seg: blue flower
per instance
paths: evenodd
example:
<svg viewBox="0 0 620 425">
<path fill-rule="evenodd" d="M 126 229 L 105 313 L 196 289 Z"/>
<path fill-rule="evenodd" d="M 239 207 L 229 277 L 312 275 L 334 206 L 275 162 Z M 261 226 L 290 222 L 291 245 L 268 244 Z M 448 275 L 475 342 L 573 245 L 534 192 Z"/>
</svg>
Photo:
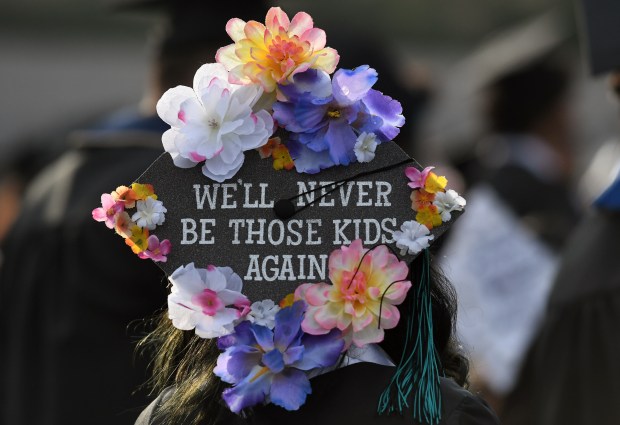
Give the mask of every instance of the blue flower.
<svg viewBox="0 0 620 425">
<path fill-rule="evenodd" d="M 316 173 L 322 169 L 337 165 L 347 165 L 356 161 L 354 147 L 359 135 L 363 132 L 375 134 L 379 143 L 393 140 L 399 133 L 404 121 L 401 103 L 371 88 L 377 81 L 377 72 L 366 64 L 351 70 L 341 69 L 336 71 L 331 82 L 329 75 L 322 71 L 313 69 L 296 75 L 291 84 L 278 87 L 284 99 L 274 103 L 274 119 L 286 130 L 291 133 L 289 149 L 299 172 Z"/>
<path fill-rule="evenodd" d="M 305 311 L 304 301 L 298 301 L 290 307 L 281 310 L 276 314 L 274 331 L 265 327 L 245 321 L 236 326 L 234 333 L 218 339 L 218 347 L 224 351 L 218 358 L 214 373 L 224 381 L 234 385 L 223 392 L 223 398 L 231 411 L 237 413 L 245 408 L 269 401 L 288 410 L 296 410 L 305 403 L 306 396 L 311 393 L 311 387 L 306 372 L 318 368 L 330 367 L 336 364 L 344 345 L 340 331 L 334 329 L 329 334 L 316 336 L 305 334 L 301 329 Z"/>
</svg>

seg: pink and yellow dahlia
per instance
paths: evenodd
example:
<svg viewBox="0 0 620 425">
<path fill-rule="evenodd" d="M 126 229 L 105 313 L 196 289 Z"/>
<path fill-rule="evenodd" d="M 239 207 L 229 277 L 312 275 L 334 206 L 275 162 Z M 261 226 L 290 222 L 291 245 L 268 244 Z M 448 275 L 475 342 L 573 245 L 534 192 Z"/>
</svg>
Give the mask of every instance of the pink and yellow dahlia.
<svg viewBox="0 0 620 425">
<path fill-rule="evenodd" d="M 379 246 L 371 250 L 364 248 L 360 240 L 356 240 L 349 246 L 345 246 L 331 253 L 329 260 L 329 275 L 332 285 L 324 283 L 314 284 L 303 284 L 295 291 L 295 298 L 304 300 L 308 308 L 301 328 L 307 333 L 317 335 L 327 334 L 331 329 L 337 328 L 343 332 L 347 348 L 352 343 L 359 347 L 369 343 L 378 343 L 384 339 L 384 329 L 394 328 L 401 317 L 396 306 L 403 302 L 412 283 L 406 279 L 409 271 L 405 262 L 401 261 L 384 246 Z"/>
<path fill-rule="evenodd" d="M 278 84 L 287 84 L 288 79 L 294 75 L 312 68 L 322 70 L 330 74 L 334 71 L 339 60 L 337 51 L 326 46 L 326 36 L 324 31 L 313 27 L 313 19 L 306 12 L 298 12 L 290 22 L 286 13 L 277 6 L 269 10 L 266 16 L 265 25 L 255 21 L 246 22 L 238 18 L 233 18 L 227 23 L 226 30 L 234 43 L 219 49 L 215 59 L 230 72 L 229 79 L 231 83 L 241 84 L 256 83 L 261 84 L 265 92 L 273 92 Z"/>
</svg>

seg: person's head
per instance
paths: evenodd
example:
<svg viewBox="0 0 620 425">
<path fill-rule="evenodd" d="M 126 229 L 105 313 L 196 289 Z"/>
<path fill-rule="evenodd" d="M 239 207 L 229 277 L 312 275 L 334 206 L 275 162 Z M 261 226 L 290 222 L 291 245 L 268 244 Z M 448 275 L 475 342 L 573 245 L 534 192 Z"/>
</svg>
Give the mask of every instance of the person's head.
<svg viewBox="0 0 620 425">
<path fill-rule="evenodd" d="M 268 8 L 268 2 L 264 0 L 250 0 L 232 3 L 221 3 L 215 8 L 211 2 L 202 0 L 161 0 L 147 3 L 149 8 L 155 7 L 162 9 L 165 19 L 153 32 L 151 37 L 152 65 L 149 78 L 149 85 L 143 104 L 149 109 L 154 111 L 156 101 L 167 90 L 178 85 L 192 86 L 194 74 L 203 63 L 215 62 L 215 56 L 218 49 L 233 42 L 225 29 L 230 16 L 238 16 L 246 20 L 263 20 Z"/>
<path fill-rule="evenodd" d="M 214 423 L 222 407 L 221 394 L 225 385 L 213 372 L 220 352 L 214 339 L 209 340 L 200 338 L 192 331 L 182 331 L 174 327 L 166 312 L 158 319 L 158 328 L 141 342 L 141 348 L 154 354 L 154 377 L 151 382 L 154 392 L 158 392 L 169 386 L 175 386 L 175 392 L 162 404 L 157 412 L 159 423 L 170 425 L 178 423 L 205 424 Z M 443 368 L 444 375 L 452 378 L 460 385 L 467 385 L 468 363 L 464 356 L 460 354 L 454 332 L 456 320 L 456 292 L 437 267 L 431 266 L 431 288 L 434 340 Z M 406 338 L 408 316 L 412 314 L 405 306 L 410 304 L 406 300 L 400 307 L 401 317 L 397 327 L 386 332 L 384 341 L 380 344 L 392 359 L 398 360 L 402 354 Z M 421 254 L 411 265 L 410 278 L 414 286 L 409 292 L 408 297 L 415 296 L 416 277 L 419 278 L 423 259 Z"/>
<path fill-rule="evenodd" d="M 496 133 L 506 133 L 521 134 L 525 133 L 536 134 L 547 130 L 550 125 L 558 127 L 565 125 L 567 121 L 566 110 L 566 103 L 569 85 L 569 76 L 566 69 L 548 61 L 536 61 L 536 62 L 506 74 L 495 81 L 488 89 L 489 97 L 487 113 L 490 130 Z"/>
</svg>

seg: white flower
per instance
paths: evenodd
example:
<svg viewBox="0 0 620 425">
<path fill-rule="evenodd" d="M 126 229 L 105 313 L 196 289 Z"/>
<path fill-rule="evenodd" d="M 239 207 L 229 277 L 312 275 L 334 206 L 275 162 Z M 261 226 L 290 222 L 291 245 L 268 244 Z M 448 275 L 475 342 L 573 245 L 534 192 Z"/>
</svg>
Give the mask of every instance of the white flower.
<svg viewBox="0 0 620 425">
<path fill-rule="evenodd" d="M 359 162 L 369 162 L 373 160 L 375 156 L 376 148 L 378 144 L 376 140 L 376 136 L 374 133 L 370 133 L 362 132 L 358 137 L 356 142 L 354 146 L 354 152 Z"/>
<path fill-rule="evenodd" d="M 167 211 L 162 202 L 149 197 L 148 197 L 143 201 L 137 201 L 136 206 L 137 212 L 133 214 L 132 219 L 139 226 L 151 230 L 155 229 L 157 225 L 163 224 L 165 220 L 165 214 Z"/>
<path fill-rule="evenodd" d="M 412 255 L 416 254 L 429 247 L 429 242 L 434 239 L 427 227 L 415 221 L 411 220 L 403 223 L 400 231 L 396 231 L 393 233 L 393 237 L 396 242 L 396 247 L 400 249 L 400 255 L 412 254 Z"/>
<path fill-rule="evenodd" d="M 267 299 L 266 300 L 254 302 L 251 306 L 251 310 L 246 318 L 251 322 L 272 329 L 273 329 L 275 325 L 275 317 L 276 313 L 280 310 L 279 306 L 275 304 L 273 300 Z"/>
<path fill-rule="evenodd" d="M 464 206 L 466 205 L 466 200 L 462 197 L 455 191 L 450 189 L 445 192 L 440 192 L 436 193 L 435 199 L 433 203 L 437 208 L 437 210 L 440 215 L 443 222 L 448 222 L 451 218 L 451 212 L 456 211 L 462 211 Z"/>
<path fill-rule="evenodd" d="M 195 74 L 193 88 L 178 86 L 167 91 L 157 103 L 157 114 L 172 127 L 162 135 L 164 149 L 171 154 L 174 164 L 182 168 L 189 168 L 204 161 L 202 171 L 204 175 L 216 181 L 221 182 L 234 176 L 244 163 L 244 152 L 264 145 L 273 131 L 273 119 L 267 111 L 261 110 L 255 113 L 252 109 L 263 93 L 263 89 L 258 84 L 236 85 L 228 82 L 228 72 L 220 63 L 204 64 Z"/>
<path fill-rule="evenodd" d="M 171 292 L 168 298 L 169 317 L 176 328 L 183 330 L 195 329 L 196 334 L 203 338 L 213 338 L 231 334 L 234 330 L 234 326 L 249 308 L 249 300 L 241 293 L 242 285 L 242 280 L 231 268 L 210 266 L 206 269 L 195 269 L 193 262 L 185 266 L 180 267 L 168 278 L 172 284 Z"/>
</svg>

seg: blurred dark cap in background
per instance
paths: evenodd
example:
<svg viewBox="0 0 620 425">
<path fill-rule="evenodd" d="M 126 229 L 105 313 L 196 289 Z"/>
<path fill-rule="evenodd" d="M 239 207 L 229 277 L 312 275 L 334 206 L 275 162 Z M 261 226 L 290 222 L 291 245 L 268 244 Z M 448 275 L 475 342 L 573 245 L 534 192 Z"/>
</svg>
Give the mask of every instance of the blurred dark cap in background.
<svg viewBox="0 0 620 425">
<path fill-rule="evenodd" d="M 110 6 L 113 10 L 121 12 L 147 13 L 154 12 L 159 13 L 166 17 L 166 22 L 160 34 L 160 47 L 164 52 L 172 50 L 176 52 L 194 49 L 196 44 L 209 43 L 209 44 L 218 43 L 223 46 L 232 42 L 225 32 L 225 26 L 229 19 L 237 17 L 246 21 L 252 20 L 263 21 L 269 6 L 269 2 L 264 0 L 248 0 L 215 2 L 211 0 L 108 0 Z"/>
<path fill-rule="evenodd" d="M 591 72 L 596 75 L 620 69 L 620 0 L 581 0 L 582 11 L 581 30 L 587 43 L 587 48 Z"/>
</svg>

